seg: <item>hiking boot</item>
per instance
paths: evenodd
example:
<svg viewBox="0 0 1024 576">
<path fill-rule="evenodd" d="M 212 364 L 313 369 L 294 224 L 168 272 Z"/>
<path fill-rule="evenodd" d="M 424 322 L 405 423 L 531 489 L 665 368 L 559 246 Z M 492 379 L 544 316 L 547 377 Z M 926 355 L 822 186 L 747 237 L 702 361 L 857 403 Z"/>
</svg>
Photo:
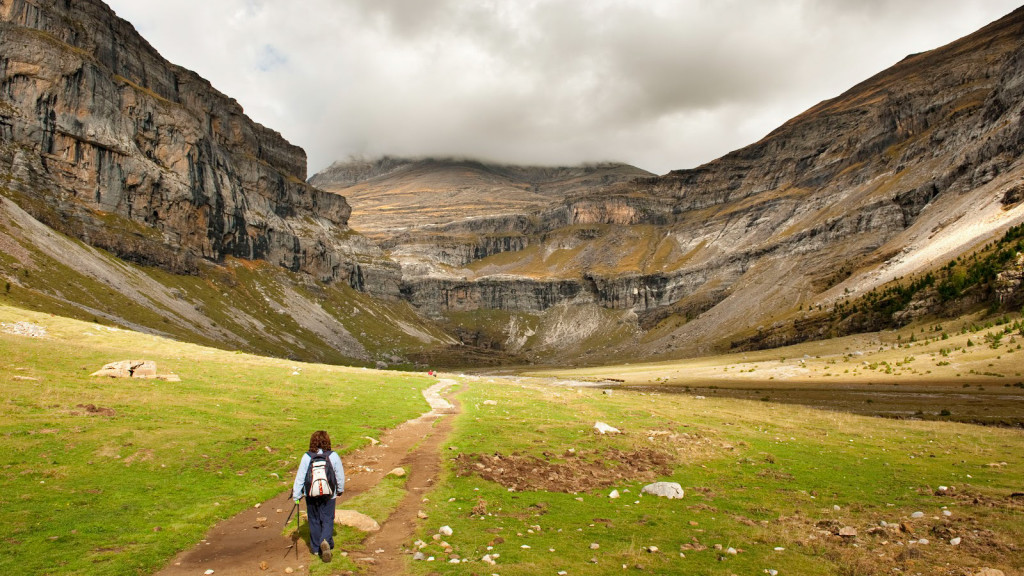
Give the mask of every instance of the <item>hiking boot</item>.
<svg viewBox="0 0 1024 576">
<path fill-rule="evenodd" d="M 332 551 L 329 545 L 326 540 L 323 540 L 320 545 L 320 556 L 323 562 L 330 562 L 332 558 Z"/>
</svg>

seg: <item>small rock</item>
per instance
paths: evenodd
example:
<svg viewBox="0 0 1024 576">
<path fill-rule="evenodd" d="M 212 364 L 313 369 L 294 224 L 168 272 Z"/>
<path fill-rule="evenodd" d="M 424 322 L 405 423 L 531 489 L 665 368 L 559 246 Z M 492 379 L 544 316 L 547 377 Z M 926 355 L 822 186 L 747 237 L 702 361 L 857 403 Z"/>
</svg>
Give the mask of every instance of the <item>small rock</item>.
<svg viewBox="0 0 1024 576">
<path fill-rule="evenodd" d="M 209 569 L 204 572 L 204 575 L 209 576 L 215 573 L 213 569 Z"/>
<path fill-rule="evenodd" d="M 284 571 L 286 574 L 290 574 L 294 573 L 294 569 L 290 567 L 286 567 Z"/>
<path fill-rule="evenodd" d="M 659 548 L 656 546 L 648 546 L 646 549 L 648 553 L 655 553 L 659 552 Z"/>
<path fill-rule="evenodd" d="M 838 535 L 842 537 L 857 537 L 857 532 L 856 528 L 849 526 L 844 526 L 838 530 Z"/>
<path fill-rule="evenodd" d="M 641 492 L 671 499 L 680 499 L 684 497 L 684 492 L 680 484 L 673 482 L 655 482 L 644 486 Z"/>
<path fill-rule="evenodd" d="M 426 556 L 423 552 L 419 551 L 417 551 L 413 556 L 413 560 L 416 561 L 422 561 L 426 560 Z"/>
<path fill-rule="evenodd" d="M 417 512 L 417 517 L 421 519 L 427 519 L 428 517 L 428 515 L 424 512 L 421 510 Z"/>
<path fill-rule="evenodd" d="M 497 402 L 493 400 L 486 400 L 482 403 L 485 405 L 497 405 Z"/>
<path fill-rule="evenodd" d="M 406 471 L 401 467 L 397 467 L 388 472 L 387 476 L 403 477 L 406 475 Z"/>
<path fill-rule="evenodd" d="M 613 490 L 609 495 L 610 500 L 611 499 L 615 499 L 620 498 L 620 495 L 618 490 Z"/>
<path fill-rule="evenodd" d="M 622 433 L 618 429 L 607 424 L 602 422 L 596 422 L 593 427 L 599 434 L 617 434 Z"/>
<path fill-rule="evenodd" d="M 947 516 L 946 517 L 952 516 L 952 512 L 949 510 L 943 510 L 942 512 L 943 516 Z"/>
<path fill-rule="evenodd" d="M 531 549 L 531 546 L 527 545 L 523 544 L 525 545 L 521 545 L 521 549 Z"/>
<path fill-rule="evenodd" d="M 380 530 L 380 525 L 372 518 L 359 512 L 352 510 L 336 510 L 334 519 L 334 523 L 338 525 L 350 526 L 364 532 L 375 532 Z"/>
<path fill-rule="evenodd" d="M 727 554 L 733 555 L 737 555 L 739 553 L 738 552 L 735 548 L 731 547 L 729 547 L 726 551 Z"/>
<path fill-rule="evenodd" d="M 442 526 L 439 530 L 439 534 L 440 534 L 447 537 L 447 536 L 451 536 L 453 533 L 452 527 L 446 525 Z"/>
<path fill-rule="evenodd" d="M 264 571 L 269 569 L 269 564 L 265 561 L 261 561 L 259 565 L 259 569 Z"/>
<path fill-rule="evenodd" d="M 842 508 L 838 505 L 834 505 L 833 508 L 834 511 L 840 511 L 841 509 Z"/>
<path fill-rule="evenodd" d="M 590 547 L 591 550 L 596 550 L 600 548 L 600 545 L 597 543 L 591 543 L 589 547 Z"/>
<path fill-rule="evenodd" d="M 994 569 L 986 567 L 975 573 L 971 576 L 1005 576 L 1004 572 L 998 569 Z"/>
<path fill-rule="evenodd" d="M 778 575 L 778 571 L 774 569 L 769 569 L 765 572 L 771 576 L 776 576 Z"/>
<path fill-rule="evenodd" d="M 961 537 L 955 537 L 949 540 L 950 545 L 956 546 L 960 544 L 961 540 Z"/>
<path fill-rule="evenodd" d="M 911 518 L 922 518 L 924 515 L 924 513 L 920 511 L 917 511 L 911 514 Z"/>
<path fill-rule="evenodd" d="M 481 560 L 485 563 L 493 566 L 497 563 L 495 561 L 490 554 L 487 555 L 484 555 Z"/>
<path fill-rule="evenodd" d="M 928 540 L 924 538 L 921 538 L 916 542 L 920 545 L 927 545 L 930 543 L 929 540 Z"/>
</svg>

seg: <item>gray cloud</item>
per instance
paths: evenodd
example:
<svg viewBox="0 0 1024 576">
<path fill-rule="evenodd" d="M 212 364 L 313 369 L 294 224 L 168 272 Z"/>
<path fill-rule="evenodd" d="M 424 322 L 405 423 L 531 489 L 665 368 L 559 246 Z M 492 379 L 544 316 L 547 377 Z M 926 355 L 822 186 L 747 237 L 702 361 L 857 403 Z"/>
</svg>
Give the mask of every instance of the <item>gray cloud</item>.
<svg viewBox="0 0 1024 576">
<path fill-rule="evenodd" d="M 556 164 L 619 159 L 659 173 L 705 162 L 751 142 L 822 99 L 831 97 L 910 54 L 943 45 L 1013 10 L 1016 0 L 815 0 L 645 0 L 391 0 L 276 2 L 268 0 L 178 0 L 174 2 L 107 0 L 169 60 L 197 71 L 222 91 L 239 100 L 252 118 L 277 130 L 308 151 L 311 173 L 347 156 L 383 154 L 474 156 L 509 162 Z"/>
</svg>

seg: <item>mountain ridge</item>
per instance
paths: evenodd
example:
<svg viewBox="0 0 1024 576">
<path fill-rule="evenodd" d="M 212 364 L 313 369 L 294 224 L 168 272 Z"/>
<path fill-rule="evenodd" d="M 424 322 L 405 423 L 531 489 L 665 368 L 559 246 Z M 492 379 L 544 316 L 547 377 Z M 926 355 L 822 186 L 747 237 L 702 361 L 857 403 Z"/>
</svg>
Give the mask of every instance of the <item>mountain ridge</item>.
<svg viewBox="0 0 1024 576">
<path fill-rule="evenodd" d="M 627 165 L 609 163 L 578 167 L 518 167 L 462 159 L 366 160 L 306 179 L 305 153 L 275 132 L 249 120 L 240 106 L 197 75 L 167 62 L 101 1 L 0 0 L 0 246 L 0 271 L 9 285 L 5 298 L 185 338 L 300 358 L 405 365 L 428 362 L 573 363 L 676 357 L 769 341 L 758 334 L 828 336 L 798 327 L 835 308 L 909 274 L 935 270 L 1024 220 L 1024 46 L 1024 9 L 944 47 L 914 56 L 795 117 L 759 141 L 699 167 L 656 176 Z"/>
</svg>

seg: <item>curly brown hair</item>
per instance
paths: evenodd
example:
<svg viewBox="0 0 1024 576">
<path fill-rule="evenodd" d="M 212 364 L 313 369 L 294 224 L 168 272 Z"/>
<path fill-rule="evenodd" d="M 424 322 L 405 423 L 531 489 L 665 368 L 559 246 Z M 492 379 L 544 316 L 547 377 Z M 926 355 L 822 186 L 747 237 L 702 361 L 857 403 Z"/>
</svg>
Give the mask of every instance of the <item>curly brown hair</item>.
<svg viewBox="0 0 1024 576">
<path fill-rule="evenodd" d="M 328 451 L 332 450 L 330 437 L 326 431 L 322 430 L 318 430 L 313 433 L 310 438 L 309 449 L 311 452 L 315 452 L 319 450 Z"/>
</svg>

